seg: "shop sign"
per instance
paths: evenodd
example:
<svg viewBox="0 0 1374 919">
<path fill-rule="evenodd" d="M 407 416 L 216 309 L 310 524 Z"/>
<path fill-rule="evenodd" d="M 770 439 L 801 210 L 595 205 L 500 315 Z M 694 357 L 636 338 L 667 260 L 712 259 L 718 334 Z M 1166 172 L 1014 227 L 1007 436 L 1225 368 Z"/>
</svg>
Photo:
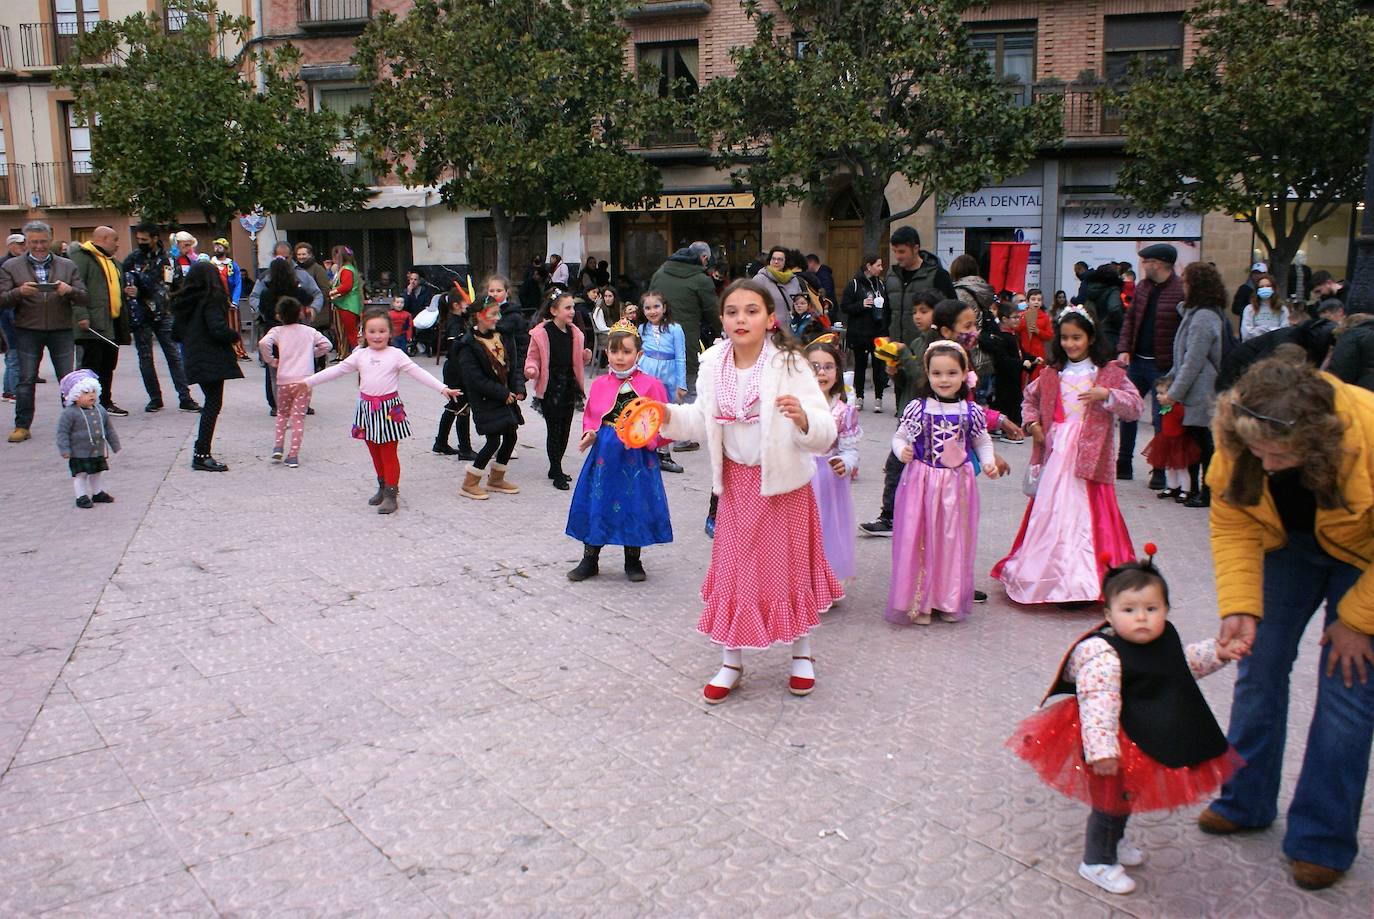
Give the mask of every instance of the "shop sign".
<svg viewBox="0 0 1374 919">
<path fill-rule="evenodd" d="M 1062 237 L 1093 239 L 1157 239 L 1200 238 L 1202 234 L 1202 215 L 1176 207 L 1150 209 L 1122 201 L 1104 201 L 1064 207 Z"/>
<path fill-rule="evenodd" d="M 983 217 L 987 218 L 1038 217 L 1042 214 L 1042 191 L 1040 187 L 986 187 L 972 193 L 955 196 L 940 212 L 941 217 Z"/>
<path fill-rule="evenodd" d="M 608 203 L 603 205 L 603 212 L 650 211 L 687 211 L 752 209 L 756 206 L 755 195 L 751 193 L 718 192 L 666 193 L 648 207 L 629 208 Z"/>
</svg>

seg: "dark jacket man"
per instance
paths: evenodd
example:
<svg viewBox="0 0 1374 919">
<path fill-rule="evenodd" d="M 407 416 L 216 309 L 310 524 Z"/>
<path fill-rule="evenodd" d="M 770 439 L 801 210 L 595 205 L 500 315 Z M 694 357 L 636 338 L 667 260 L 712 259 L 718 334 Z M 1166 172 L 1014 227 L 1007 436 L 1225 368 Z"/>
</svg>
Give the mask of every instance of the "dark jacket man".
<svg viewBox="0 0 1374 919">
<path fill-rule="evenodd" d="M 678 250 L 654 273 L 648 289 L 659 291 L 671 306 L 674 320 L 682 326 L 686 345 L 686 360 L 689 377 L 697 372 L 699 349 L 703 330 L 717 334 L 720 327 L 714 283 L 705 273 L 705 261 L 710 255 L 710 247 L 704 243 L 693 243 L 691 246 Z"/>
<path fill-rule="evenodd" d="M 1118 352 L 1134 355 L 1141 354 L 1140 346 L 1147 343 L 1136 341 L 1142 324 L 1148 324 L 1150 320 L 1148 313 L 1152 295 L 1158 288 L 1158 296 L 1153 313 L 1153 334 L 1152 351 L 1157 371 L 1162 375 L 1173 367 L 1173 342 L 1181 318 L 1178 307 L 1184 298 L 1183 282 L 1176 272 L 1159 285 L 1146 276 L 1137 282 L 1132 305 L 1125 318 L 1118 343 Z"/>
<path fill-rule="evenodd" d="M 956 293 L 948 272 L 942 267 L 934 253 L 919 249 L 921 264 L 913 270 L 907 270 L 894 263 L 886 276 L 885 309 L 890 316 L 889 337 L 897 341 L 908 342 L 917 332 L 912 315 L 915 294 L 921 290 L 931 288 L 937 289 L 949 299 L 956 299 Z"/>
<path fill-rule="evenodd" d="M 118 300 L 113 302 L 105 270 L 97 253 L 90 250 L 95 244 L 89 242 L 80 246 L 69 246 L 70 258 L 89 295 L 87 303 L 73 305 L 73 325 L 77 342 L 96 339 L 97 334 L 119 345 L 131 344 L 127 306 L 123 289 L 124 282 L 119 264 L 105 254 L 115 273 Z M 78 324 L 83 320 L 89 321 L 89 330 L 81 329 Z"/>
</svg>

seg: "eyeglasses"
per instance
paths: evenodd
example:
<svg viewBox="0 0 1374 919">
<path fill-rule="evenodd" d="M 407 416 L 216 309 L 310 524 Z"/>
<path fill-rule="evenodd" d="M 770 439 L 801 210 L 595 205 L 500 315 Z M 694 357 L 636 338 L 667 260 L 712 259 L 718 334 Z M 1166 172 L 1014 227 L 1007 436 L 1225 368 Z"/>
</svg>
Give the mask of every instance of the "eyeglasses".
<svg viewBox="0 0 1374 919">
<path fill-rule="evenodd" d="M 1273 424 L 1288 429 L 1294 428 L 1297 420 L 1281 419 L 1259 413 L 1247 407 L 1238 401 L 1233 400 L 1232 405 L 1236 410 L 1245 415 L 1256 420 Z"/>
<path fill-rule="evenodd" d="M 829 364 L 823 364 L 812 362 L 811 366 L 813 370 L 818 373 L 828 371 L 833 372 L 837 370 L 837 366 L 833 363 Z"/>
</svg>

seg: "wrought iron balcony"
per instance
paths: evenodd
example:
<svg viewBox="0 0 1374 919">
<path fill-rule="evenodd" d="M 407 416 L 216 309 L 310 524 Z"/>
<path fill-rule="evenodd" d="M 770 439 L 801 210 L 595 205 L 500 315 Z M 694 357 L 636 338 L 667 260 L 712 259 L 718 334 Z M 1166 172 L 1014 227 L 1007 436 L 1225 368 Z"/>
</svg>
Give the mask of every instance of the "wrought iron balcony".
<svg viewBox="0 0 1374 919">
<path fill-rule="evenodd" d="M 92 163 L 86 160 L 33 164 L 32 187 L 27 192 L 37 194 L 39 207 L 65 207 L 90 205 L 91 201 L 91 191 L 94 175 Z"/>
<path fill-rule="evenodd" d="M 15 68 L 15 63 L 11 41 L 11 33 L 8 26 L 0 26 L 0 72 L 12 72 Z"/>
<path fill-rule="evenodd" d="M 370 0 L 298 0 L 297 24 L 303 29 L 325 31 L 339 31 L 360 30 L 371 18 Z"/>
<path fill-rule="evenodd" d="M 1034 97 L 1037 101 L 1043 98 L 1058 97 L 1062 100 L 1062 128 L 1064 139 L 1120 139 L 1124 134 L 1120 108 L 1104 104 L 1100 94 L 1105 84 L 1042 84 L 1034 86 Z"/>
<path fill-rule="evenodd" d="M 27 194 L 25 187 L 23 167 L 16 164 L 0 163 L 0 207 L 28 207 Z"/>
</svg>

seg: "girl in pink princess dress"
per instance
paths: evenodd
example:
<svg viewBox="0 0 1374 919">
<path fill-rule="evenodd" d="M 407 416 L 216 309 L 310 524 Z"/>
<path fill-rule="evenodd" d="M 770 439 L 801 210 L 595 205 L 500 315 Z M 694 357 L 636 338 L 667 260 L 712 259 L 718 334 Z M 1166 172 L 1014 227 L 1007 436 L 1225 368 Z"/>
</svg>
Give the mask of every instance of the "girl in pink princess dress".
<svg viewBox="0 0 1374 919">
<path fill-rule="evenodd" d="M 898 624 L 930 625 L 932 613 L 951 623 L 966 618 L 974 601 L 973 567 L 976 554 L 979 502 L 974 457 L 988 478 L 1000 477 L 983 408 L 969 399 L 970 364 L 966 350 L 957 342 L 941 339 L 931 343 L 923 356 L 926 381 L 922 392 L 906 406 L 892 443 L 893 453 L 906 465 L 896 493 L 893 539 L 893 566 L 885 619 Z"/>
<path fill-rule="evenodd" d="M 1031 465 L 1041 464 L 1038 482 L 1009 555 L 994 566 L 990 575 L 1002 581 L 1010 600 L 1024 604 L 1093 602 L 1099 599 L 1104 571 L 1135 558 L 1130 535 L 1118 507 L 1114 488 L 1115 422 L 1137 420 L 1144 402 L 1120 363 L 1108 359 L 1105 340 L 1097 335 L 1094 319 L 1082 307 L 1069 307 L 1060 316 L 1050 365 L 1026 388 L 1023 405 L 1024 428 L 1034 438 Z"/>
<path fill-rule="evenodd" d="M 856 526 L 851 485 L 858 469 L 859 458 L 858 449 L 863 433 L 854 404 L 848 401 L 843 375 L 844 361 L 835 333 L 827 333 L 807 346 L 806 355 L 823 393 L 826 397 L 838 430 L 836 441 L 826 454 L 815 457 L 815 471 L 811 482 L 819 510 L 825 555 L 836 578 L 846 585 L 856 576 L 855 548 Z"/>
</svg>

